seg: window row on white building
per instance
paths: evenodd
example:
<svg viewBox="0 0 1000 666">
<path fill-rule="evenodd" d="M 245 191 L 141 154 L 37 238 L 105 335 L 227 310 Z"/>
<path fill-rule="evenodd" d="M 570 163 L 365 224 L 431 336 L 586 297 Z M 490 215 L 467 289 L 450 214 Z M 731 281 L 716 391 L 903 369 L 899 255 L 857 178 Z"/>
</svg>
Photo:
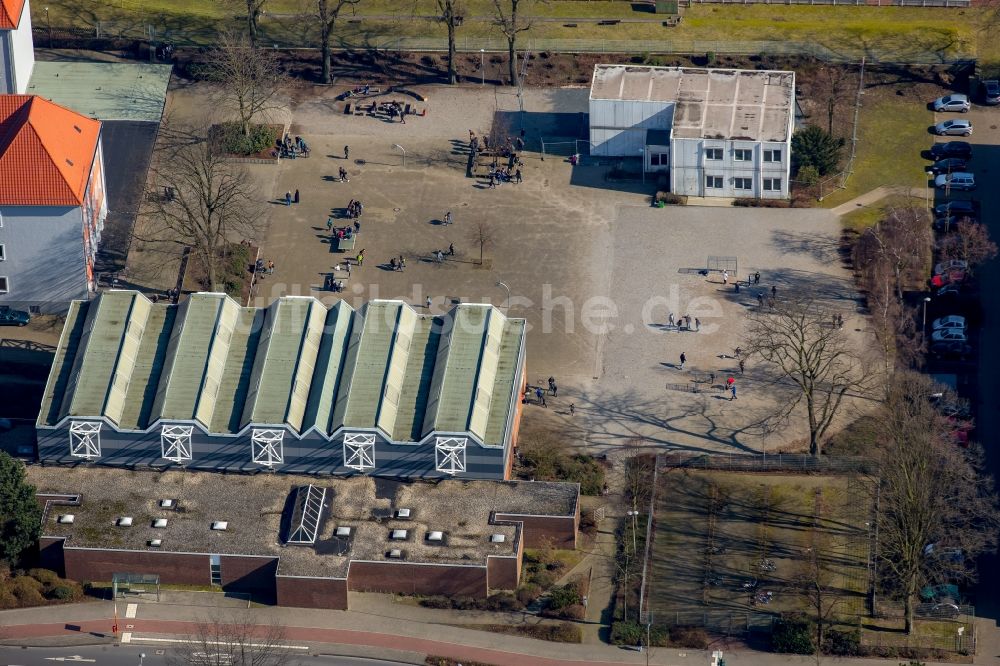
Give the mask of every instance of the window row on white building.
<svg viewBox="0 0 1000 666">
<path fill-rule="evenodd" d="M 281 429 L 253 428 L 251 434 L 251 462 L 268 468 L 284 464 L 283 442 L 285 431 Z M 69 456 L 91 460 L 102 456 L 100 436 L 103 423 L 94 421 L 72 421 L 69 430 Z M 362 472 L 375 470 L 375 453 L 376 435 L 369 433 L 348 433 L 343 436 L 343 460 L 346 467 Z M 161 457 L 174 463 L 185 463 L 193 460 L 192 437 L 195 427 L 183 425 L 164 425 L 161 429 Z M 452 476 L 466 471 L 466 450 L 468 439 L 464 437 L 442 437 L 436 437 L 435 450 L 435 470 Z"/>
</svg>

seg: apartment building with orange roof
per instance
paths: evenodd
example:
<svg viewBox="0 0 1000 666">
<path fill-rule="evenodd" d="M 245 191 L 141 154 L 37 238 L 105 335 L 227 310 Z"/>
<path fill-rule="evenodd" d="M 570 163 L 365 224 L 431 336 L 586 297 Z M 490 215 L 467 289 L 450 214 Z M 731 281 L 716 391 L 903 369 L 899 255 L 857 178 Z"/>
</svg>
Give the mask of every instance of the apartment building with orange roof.
<svg viewBox="0 0 1000 666">
<path fill-rule="evenodd" d="M 100 122 L 33 95 L 0 95 L 0 304 L 42 312 L 64 312 L 72 300 L 88 298 L 95 288 L 94 263 L 108 209 Z"/>
<path fill-rule="evenodd" d="M 32 74 L 34 63 L 33 44 L 29 0 L 0 0 L 0 94 L 22 94 L 27 91 L 29 80 Z"/>
</svg>

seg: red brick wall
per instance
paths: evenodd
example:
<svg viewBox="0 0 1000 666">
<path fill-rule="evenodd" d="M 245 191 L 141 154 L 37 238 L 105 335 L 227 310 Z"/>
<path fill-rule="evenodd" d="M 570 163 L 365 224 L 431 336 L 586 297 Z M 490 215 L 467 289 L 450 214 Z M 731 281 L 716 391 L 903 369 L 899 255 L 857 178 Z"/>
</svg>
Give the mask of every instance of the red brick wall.
<svg viewBox="0 0 1000 666">
<path fill-rule="evenodd" d="M 490 590 L 513 590 L 517 588 L 519 580 L 521 557 L 492 557 L 488 559 L 488 585 Z"/>
<path fill-rule="evenodd" d="M 553 546 L 557 548 L 575 549 L 577 533 L 579 522 L 579 510 L 576 515 L 571 517 L 546 517 L 497 513 L 494 517 L 497 522 L 508 521 L 521 522 L 524 543 L 526 547 L 534 548 L 542 546 L 546 539 L 551 539 Z"/>
<path fill-rule="evenodd" d="M 278 606 L 285 606 L 339 610 L 346 610 L 348 602 L 347 597 L 347 581 L 342 579 L 291 578 L 278 576 L 275 580 L 276 592 L 276 602 Z"/>
<path fill-rule="evenodd" d="M 269 593 L 273 591 L 275 584 L 274 580 L 277 566 L 278 558 L 227 556 L 221 556 L 220 560 L 223 589 L 230 590 L 265 591 Z"/>
<path fill-rule="evenodd" d="M 42 568 L 54 571 L 62 577 L 65 577 L 65 567 L 63 557 L 63 546 L 64 540 L 61 538 L 43 538 L 39 538 L 40 559 L 39 563 Z"/>
<path fill-rule="evenodd" d="M 348 587 L 350 591 L 456 596 L 468 596 L 485 599 L 487 592 L 487 568 L 468 566 L 442 566 L 400 563 L 396 562 L 352 562 L 349 569 Z"/>
<path fill-rule="evenodd" d="M 64 551 L 65 571 L 66 577 L 78 581 L 111 581 L 113 573 L 155 573 L 160 575 L 161 583 L 172 584 L 209 585 L 211 582 L 208 556 L 162 552 L 139 552 L 88 550 L 75 549 L 67 547 Z"/>
</svg>

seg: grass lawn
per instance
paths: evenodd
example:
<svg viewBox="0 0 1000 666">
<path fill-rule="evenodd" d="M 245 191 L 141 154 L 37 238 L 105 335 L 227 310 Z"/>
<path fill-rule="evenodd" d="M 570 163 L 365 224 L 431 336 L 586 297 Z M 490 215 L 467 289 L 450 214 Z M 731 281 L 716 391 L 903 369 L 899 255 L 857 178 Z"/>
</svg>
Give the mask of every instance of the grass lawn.
<svg viewBox="0 0 1000 666">
<path fill-rule="evenodd" d="M 864 100 L 860 119 L 858 148 L 853 173 L 847 183 L 847 187 L 826 197 L 821 205 L 828 208 L 833 208 L 859 195 L 881 186 L 900 186 L 924 189 L 928 181 L 924 168 L 927 162 L 921 156 L 921 152 L 927 150 L 934 140 L 927 130 L 933 119 L 932 113 L 926 109 L 922 101 L 910 99 L 902 103 L 898 98 L 889 97 L 867 105 Z"/>
<path fill-rule="evenodd" d="M 924 200 L 915 197 L 897 196 L 893 195 L 879 201 L 874 205 L 859 208 L 841 217 L 841 222 L 844 227 L 859 233 L 872 226 L 882 218 L 886 210 L 893 207 L 924 206 Z"/>
<path fill-rule="evenodd" d="M 867 53 L 898 61 L 933 62 L 962 55 L 1000 60 L 1000 46 L 981 31 L 982 10 L 845 6 L 699 5 L 685 10 L 681 26 L 664 28 L 655 14 L 634 11 L 627 2 L 555 0 L 532 3 L 527 12 L 534 16 L 550 18 L 631 18 L 645 21 L 608 26 L 583 23 L 571 29 L 559 21 L 540 21 L 521 37 L 526 40 L 563 39 L 597 41 L 652 42 L 636 48 L 655 51 L 658 43 L 676 50 L 695 48 L 720 52 L 740 47 L 733 42 L 774 42 L 777 53 L 785 43 L 816 45 L 852 59 Z M 243 26 L 238 5 L 209 0 L 53 0 L 47 4 L 48 18 L 54 28 L 67 26 L 92 30 L 99 22 L 105 34 L 123 33 L 132 37 L 144 32 L 147 24 L 155 26 L 158 35 L 172 34 L 176 42 L 210 43 L 213 29 Z M 343 20 L 336 36 L 357 45 L 369 41 L 381 43 L 394 37 L 416 36 L 441 39 L 445 34 L 443 24 L 411 19 L 415 15 L 436 15 L 436 1 L 362 0 L 353 11 L 345 11 L 343 18 L 384 17 L 351 24 Z M 313 21 L 292 16 L 303 11 L 301 0 L 268 0 L 261 26 L 266 41 L 271 38 L 284 45 L 311 45 Z M 502 39 L 492 23 L 491 0 L 467 0 L 466 22 L 458 31 L 458 40 L 487 37 Z M 35 26 L 46 26 L 46 5 L 33 5 Z M 535 48 L 551 48 L 540 43 Z"/>
</svg>

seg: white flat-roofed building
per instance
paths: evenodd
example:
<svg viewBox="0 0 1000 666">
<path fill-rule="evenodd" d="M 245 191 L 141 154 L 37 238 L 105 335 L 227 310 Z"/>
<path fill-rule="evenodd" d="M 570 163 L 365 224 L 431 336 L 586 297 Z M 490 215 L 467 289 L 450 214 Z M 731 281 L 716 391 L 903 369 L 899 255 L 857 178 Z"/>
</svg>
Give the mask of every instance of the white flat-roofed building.
<svg viewBox="0 0 1000 666">
<path fill-rule="evenodd" d="M 789 191 L 791 137 L 794 126 L 794 72 L 784 71 L 735 70 L 614 65 L 596 65 L 589 100 L 591 155 L 642 158 L 646 172 L 669 171 L 671 192 L 693 196 L 787 198 Z"/>
</svg>

